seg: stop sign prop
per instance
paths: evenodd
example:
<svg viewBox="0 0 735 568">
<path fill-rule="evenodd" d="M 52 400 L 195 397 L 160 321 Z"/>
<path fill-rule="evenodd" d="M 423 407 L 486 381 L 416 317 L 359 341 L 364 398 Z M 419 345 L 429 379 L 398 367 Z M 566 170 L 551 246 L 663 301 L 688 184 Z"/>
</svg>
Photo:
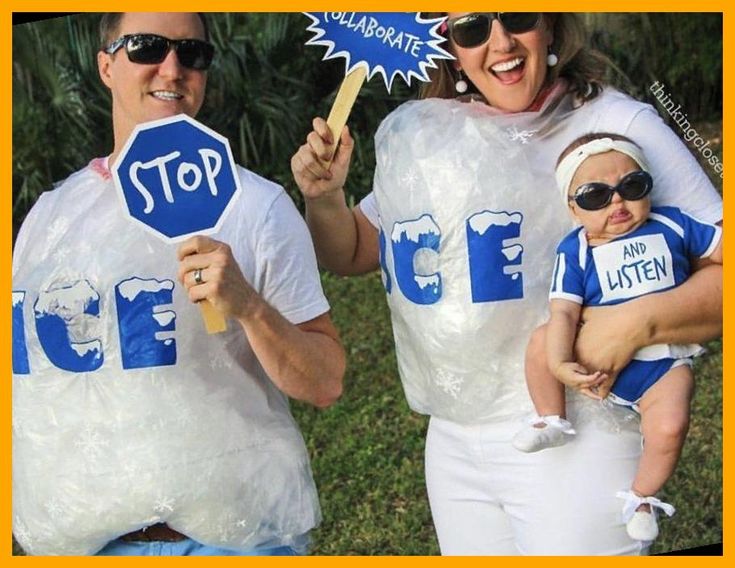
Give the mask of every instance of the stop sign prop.
<svg viewBox="0 0 735 568">
<path fill-rule="evenodd" d="M 193 235 L 213 233 L 218 230 L 241 190 L 235 163 L 227 139 L 187 115 L 182 115 L 139 124 L 133 131 L 112 169 L 112 173 L 119 196 L 129 217 L 157 236 L 170 243 L 181 241 Z M 213 333 L 226 329 L 224 318 L 207 302 L 201 302 L 201 306 L 208 332 Z"/>
</svg>

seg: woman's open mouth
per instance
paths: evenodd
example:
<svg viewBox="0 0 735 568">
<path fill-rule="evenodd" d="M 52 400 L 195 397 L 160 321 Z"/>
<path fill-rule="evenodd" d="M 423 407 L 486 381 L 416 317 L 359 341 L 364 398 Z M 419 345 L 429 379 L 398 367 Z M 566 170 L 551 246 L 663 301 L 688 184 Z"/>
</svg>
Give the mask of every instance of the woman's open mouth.
<svg viewBox="0 0 735 568">
<path fill-rule="evenodd" d="M 512 84 L 520 81 L 524 74 L 525 68 L 525 58 L 521 57 L 517 57 L 493 65 L 490 67 L 490 71 L 502 84 Z"/>
</svg>

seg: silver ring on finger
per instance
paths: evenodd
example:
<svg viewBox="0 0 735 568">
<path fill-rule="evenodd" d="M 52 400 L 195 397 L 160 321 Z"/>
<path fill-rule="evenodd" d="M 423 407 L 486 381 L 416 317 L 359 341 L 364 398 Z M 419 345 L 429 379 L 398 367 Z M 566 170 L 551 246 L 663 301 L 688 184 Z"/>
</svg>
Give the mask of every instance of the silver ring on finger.
<svg viewBox="0 0 735 568">
<path fill-rule="evenodd" d="M 202 278 L 202 270 L 203 269 L 199 268 L 194 270 L 194 274 L 193 275 L 195 283 L 198 285 L 202 284 L 204 282 Z"/>
</svg>

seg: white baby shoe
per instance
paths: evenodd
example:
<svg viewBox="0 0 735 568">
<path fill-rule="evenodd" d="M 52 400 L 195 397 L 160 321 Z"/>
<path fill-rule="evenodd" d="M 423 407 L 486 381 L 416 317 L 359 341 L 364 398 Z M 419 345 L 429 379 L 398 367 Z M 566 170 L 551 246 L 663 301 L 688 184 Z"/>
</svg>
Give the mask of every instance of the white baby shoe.
<svg viewBox="0 0 735 568">
<path fill-rule="evenodd" d="M 576 433 L 572 427 L 570 422 L 561 418 L 557 415 L 550 415 L 548 416 L 535 416 L 529 420 L 529 424 L 517 433 L 514 437 L 512 441 L 513 446 L 520 451 L 529 453 L 566 444 L 566 435 L 572 435 Z"/>
<path fill-rule="evenodd" d="M 672 505 L 665 503 L 654 497 L 642 497 L 631 491 L 621 491 L 616 494 L 617 497 L 625 500 L 623 507 L 623 520 L 626 524 L 627 532 L 631 539 L 642 541 L 652 541 L 656 539 L 659 533 L 656 515 L 656 508 L 661 509 L 667 516 L 671 516 L 675 513 L 675 509 Z M 648 504 L 651 511 L 640 511 L 636 510 L 641 504 Z"/>
<path fill-rule="evenodd" d="M 634 540 L 647 541 L 652 541 L 657 538 L 659 531 L 655 512 L 653 509 L 650 511 L 636 511 L 626 525 L 626 529 L 629 536 Z"/>
</svg>

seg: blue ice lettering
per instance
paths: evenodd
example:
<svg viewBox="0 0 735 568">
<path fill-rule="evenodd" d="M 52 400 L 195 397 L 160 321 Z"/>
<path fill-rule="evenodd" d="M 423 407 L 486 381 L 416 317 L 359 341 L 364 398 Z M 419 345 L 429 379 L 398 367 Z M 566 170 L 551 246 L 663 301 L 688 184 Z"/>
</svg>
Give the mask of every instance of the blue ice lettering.
<svg viewBox="0 0 735 568">
<path fill-rule="evenodd" d="M 390 294 L 392 289 L 392 280 L 388 269 L 386 257 L 386 250 L 387 246 L 385 234 L 381 227 L 379 234 L 379 258 L 383 279 L 384 287 L 387 294 Z"/>
<path fill-rule="evenodd" d="M 176 364 L 176 344 L 173 336 L 176 315 L 173 310 L 156 310 L 156 306 L 171 305 L 174 285 L 171 280 L 144 279 L 133 277 L 121 282 L 115 286 L 115 294 L 123 369 L 129 369 L 172 365 Z"/>
<path fill-rule="evenodd" d="M 441 232 L 431 215 L 426 214 L 417 219 L 395 223 L 391 237 L 396 280 L 401 291 L 406 298 L 414 303 L 423 305 L 434 304 L 442 297 L 442 283 L 440 273 L 415 268 L 416 255 L 420 251 L 438 253 L 440 244 Z"/>
<path fill-rule="evenodd" d="M 74 372 L 89 372 L 100 368 L 103 363 L 103 352 L 99 330 L 100 296 L 87 280 L 80 280 L 67 285 L 60 285 L 41 292 L 34 306 L 35 321 L 39 342 L 51 363 L 63 370 Z"/>
<path fill-rule="evenodd" d="M 521 225 L 523 217 L 521 213 L 495 212 L 486 210 L 473 215 L 466 221 L 472 299 L 473 303 L 492 302 L 523 298 L 523 280 L 520 270 L 509 270 L 520 266 L 522 261 L 523 247 L 519 244 L 507 244 L 506 240 L 517 239 L 520 235 Z"/>
<path fill-rule="evenodd" d="M 30 369 L 28 355 L 25 337 L 25 329 L 23 316 L 25 293 L 24 291 L 12 291 L 12 363 L 13 373 L 18 374 L 30 374 Z"/>
</svg>

